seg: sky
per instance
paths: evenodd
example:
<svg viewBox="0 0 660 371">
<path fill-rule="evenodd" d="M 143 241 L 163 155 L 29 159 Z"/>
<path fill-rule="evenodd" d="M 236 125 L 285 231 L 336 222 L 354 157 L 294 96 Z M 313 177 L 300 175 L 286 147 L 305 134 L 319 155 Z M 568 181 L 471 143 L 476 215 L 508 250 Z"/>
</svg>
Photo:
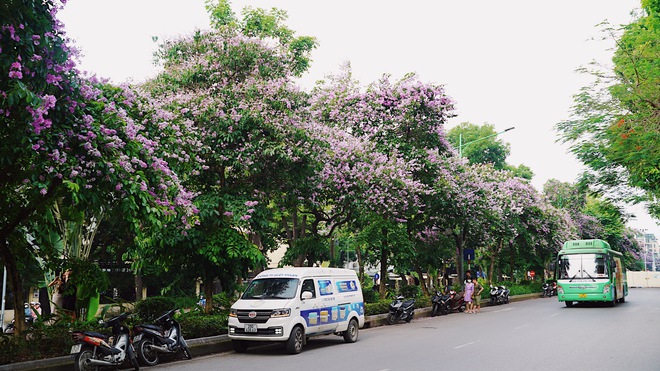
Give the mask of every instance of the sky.
<svg viewBox="0 0 660 371">
<path fill-rule="evenodd" d="M 550 2 L 522 0 L 475 0 L 469 1 L 443 0 L 411 0 L 407 1 L 375 0 L 278 0 L 236 0 L 231 2 L 233 11 L 239 15 L 244 7 L 285 10 L 288 15 L 287 25 L 298 34 L 316 37 L 319 45 L 312 55 L 312 67 L 298 82 L 303 89 L 310 90 L 315 82 L 330 74 L 338 73 L 342 64 L 350 62 L 354 76 L 365 86 L 387 73 L 396 81 L 411 72 L 417 73 L 421 81 L 444 85 L 447 93 L 456 102 L 457 116 L 449 121 L 448 129 L 462 122 L 493 125 L 498 132 L 510 127 L 516 127 L 498 137 L 512 146 L 507 162 L 515 166 L 526 164 L 535 174 L 532 184 L 540 191 L 549 178 L 573 183 L 583 166 L 568 152 L 568 147 L 557 142 L 556 123 L 569 118 L 572 96 L 591 81 L 574 71 L 593 60 L 610 65 L 614 42 L 601 40 L 600 23 L 607 20 L 611 25 L 628 24 L 633 19 L 630 13 L 640 7 L 640 0 L 557 0 Z M 69 0 L 58 16 L 64 22 L 67 35 L 82 52 L 80 68 L 116 83 L 128 81 L 138 84 L 160 71 L 153 63 L 153 53 L 158 48 L 152 37 L 157 36 L 161 41 L 210 28 L 203 0 Z M 629 222 L 629 226 L 646 229 L 660 237 L 660 228 L 639 206 L 629 208 L 637 217 Z"/>
</svg>

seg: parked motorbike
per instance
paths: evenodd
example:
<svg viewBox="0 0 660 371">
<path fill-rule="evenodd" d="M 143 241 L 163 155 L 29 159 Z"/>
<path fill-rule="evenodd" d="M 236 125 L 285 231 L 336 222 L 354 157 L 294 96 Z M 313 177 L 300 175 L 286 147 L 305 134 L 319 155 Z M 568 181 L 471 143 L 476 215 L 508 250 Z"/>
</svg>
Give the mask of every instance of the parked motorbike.
<svg viewBox="0 0 660 371">
<path fill-rule="evenodd" d="M 431 298 L 432 309 L 431 314 L 431 318 L 439 314 L 439 313 L 445 315 L 449 312 L 449 304 L 450 298 L 449 294 L 442 293 L 441 291 L 436 291 L 434 295 Z"/>
<path fill-rule="evenodd" d="M 399 296 L 389 305 L 389 312 L 387 318 L 387 322 L 391 325 L 399 322 L 404 320 L 407 324 L 413 319 L 414 311 L 415 299 L 404 300 L 404 296 Z"/>
<path fill-rule="evenodd" d="M 104 326 L 112 328 L 112 346 L 107 335 L 96 332 L 73 331 L 72 335 L 72 339 L 78 343 L 73 345 L 70 352 L 74 357 L 74 370 L 78 371 L 85 370 L 97 370 L 101 366 L 112 366 L 116 367 L 122 365 L 124 361 L 129 360 L 135 371 L 140 370 L 133 346 L 129 328 L 123 324 L 130 313 L 124 313 L 107 321 Z"/>
<path fill-rule="evenodd" d="M 506 288 L 506 287 L 502 285 L 498 286 L 491 285 L 490 286 L 490 305 L 494 305 L 505 304 L 509 303 L 509 296 L 510 290 Z"/>
<path fill-rule="evenodd" d="M 180 325 L 174 318 L 176 308 L 167 312 L 155 320 L 154 324 L 142 324 L 138 325 L 133 328 L 134 335 L 133 342 L 137 351 L 138 360 L 145 365 L 153 366 L 159 363 L 159 354 L 173 354 L 181 350 L 187 359 L 191 359 L 192 355 L 182 334 Z"/>
<path fill-rule="evenodd" d="M 454 290 L 449 290 L 448 313 L 455 312 L 464 312 L 466 308 L 466 304 L 464 300 L 464 292 L 457 292 Z"/>
<path fill-rule="evenodd" d="M 34 321 L 29 303 L 25 303 L 24 306 L 24 314 L 25 318 L 24 320 L 27 326 L 30 326 Z M 15 319 L 12 319 L 12 320 L 5 328 L 3 332 L 6 334 L 13 334 L 15 329 Z"/>
<path fill-rule="evenodd" d="M 557 283 L 555 282 L 550 283 L 552 284 L 547 283 L 543 283 L 542 286 L 542 297 L 551 297 L 557 295 Z"/>
</svg>

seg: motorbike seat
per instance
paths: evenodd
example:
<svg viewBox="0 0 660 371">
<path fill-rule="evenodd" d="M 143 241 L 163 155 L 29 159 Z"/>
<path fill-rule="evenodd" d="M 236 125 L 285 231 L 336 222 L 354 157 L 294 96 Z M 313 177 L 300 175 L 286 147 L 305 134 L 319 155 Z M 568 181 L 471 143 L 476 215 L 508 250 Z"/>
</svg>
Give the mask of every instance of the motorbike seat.
<svg viewBox="0 0 660 371">
<path fill-rule="evenodd" d="M 402 305 L 404 307 L 408 307 L 414 305 L 415 300 L 414 299 L 411 299 L 404 301 Z"/>
<path fill-rule="evenodd" d="M 84 334 L 85 335 L 91 337 L 102 338 L 100 339 L 107 340 L 109 336 L 98 332 L 89 331 L 85 331 Z"/>
<path fill-rule="evenodd" d="M 141 324 L 140 326 L 144 328 L 145 328 L 157 331 L 161 331 L 161 328 L 159 326 L 151 324 Z"/>
</svg>

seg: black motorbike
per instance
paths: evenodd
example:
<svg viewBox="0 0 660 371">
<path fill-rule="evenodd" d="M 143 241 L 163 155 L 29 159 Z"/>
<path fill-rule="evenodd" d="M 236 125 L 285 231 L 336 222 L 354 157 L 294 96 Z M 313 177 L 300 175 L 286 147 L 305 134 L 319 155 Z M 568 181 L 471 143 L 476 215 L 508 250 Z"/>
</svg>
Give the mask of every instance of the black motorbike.
<svg viewBox="0 0 660 371">
<path fill-rule="evenodd" d="M 167 312 L 155 320 L 154 324 L 142 324 L 138 325 L 133 328 L 134 336 L 133 341 L 137 351 L 138 358 L 143 365 L 153 366 L 159 363 L 160 358 L 159 354 L 173 354 L 181 350 L 187 359 L 191 359 L 192 355 L 182 334 L 180 324 L 174 319 L 175 309 Z"/>
<path fill-rule="evenodd" d="M 509 298 L 510 290 L 506 288 L 506 287 L 502 285 L 498 286 L 490 285 L 490 305 L 494 305 L 505 304 L 509 303 Z"/>
<path fill-rule="evenodd" d="M 72 331 L 72 339 L 77 343 L 73 345 L 70 352 L 74 357 L 74 371 L 89 370 L 98 370 L 99 367 L 106 366 L 118 367 L 128 360 L 136 371 L 140 369 L 135 354 L 130 334 L 130 330 L 123 323 L 130 313 L 124 313 L 107 321 L 104 326 L 112 328 L 112 340 L 110 345 L 108 335 L 96 332 Z"/>
<path fill-rule="evenodd" d="M 391 325 L 399 322 L 404 321 L 408 323 L 413 319 L 414 311 L 415 299 L 404 300 L 404 296 L 398 296 L 389 306 L 389 312 L 387 318 L 387 323 Z"/>
<path fill-rule="evenodd" d="M 437 290 L 431 298 L 432 309 L 431 313 L 431 317 L 441 314 L 445 315 L 449 313 L 450 307 L 449 308 L 450 297 L 448 293 L 443 293 Z"/>
<path fill-rule="evenodd" d="M 557 294 L 557 286 L 556 282 L 551 282 L 553 283 L 543 283 L 542 286 L 542 297 L 549 297 L 556 296 Z"/>
</svg>

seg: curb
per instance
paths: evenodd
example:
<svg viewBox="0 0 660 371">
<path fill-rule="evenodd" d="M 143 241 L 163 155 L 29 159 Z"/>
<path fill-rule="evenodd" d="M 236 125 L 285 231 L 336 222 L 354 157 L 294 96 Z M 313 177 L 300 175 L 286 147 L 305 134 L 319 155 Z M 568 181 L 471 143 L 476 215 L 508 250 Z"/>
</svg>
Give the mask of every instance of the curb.
<svg viewBox="0 0 660 371">
<path fill-rule="evenodd" d="M 71 356 L 63 356 L 59 357 L 0 365 L 0 371 L 29 371 L 33 370 L 46 371 L 68 371 L 72 369 L 73 365 L 73 360 Z M 231 342 L 226 334 L 208 337 L 192 339 L 186 340 L 193 356 L 201 356 L 210 354 L 227 352 L 233 350 Z M 363 329 L 379 327 L 387 324 L 387 314 L 379 314 L 365 317 L 365 324 Z M 541 295 L 537 293 L 518 295 L 510 297 L 510 302 L 515 302 L 524 300 L 541 298 Z M 415 310 L 415 317 L 429 317 L 431 312 L 431 307 L 419 308 Z M 485 300 L 482 304 L 482 308 L 490 306 Z M 168 360 L 167 355 L 163 359 Z"/>
</svg>

